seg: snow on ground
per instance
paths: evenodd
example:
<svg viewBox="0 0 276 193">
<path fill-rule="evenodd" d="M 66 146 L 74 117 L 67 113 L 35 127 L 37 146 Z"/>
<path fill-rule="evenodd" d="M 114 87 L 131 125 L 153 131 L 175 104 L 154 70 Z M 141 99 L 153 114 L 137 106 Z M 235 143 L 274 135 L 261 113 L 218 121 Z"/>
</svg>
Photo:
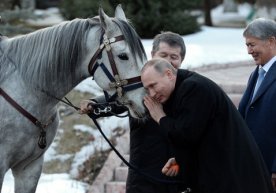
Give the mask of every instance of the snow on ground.
<svg viewBox="0 0 276 193">
<path fill-rule="evenodd" d="M 203 26 L 201 31 L 191 35 L 183 36 L 187 49 L 186 56 L 181 68 L 188 68 L 204 66 L 204 65 L 228 63 L 238 61 L 244 61 L 251 60 L 251 57 L 248 55 L 242 34 L 243 29 L 235 28 L 216 28 Z M 85 193 L 88 185 L 78 181 L 73 180 L 72 177 L 76 175 L 78 166 L 90 155 L 98 148 L 102 148 L 103 149 L 108 148 L 107 143 L 98 135 L 100 135 L 98 131 L 89 127 L 82 125 L 75 125 L 75 130 L 85 130 L 94 134 L 94 136 L 98 136 L 96 141 L 83 148 L 75 157 L 70 174 L 42 174 L 38 186 L 36 193 Z M 113 117 L 111 118 L 103 118 L 100 123 L 108 137 L 112 134 L 107 132 L 118 126 L 127 127 L 128 123 L 128 118 L 121 119 Z M 93 93 L 97 95 L 101 95 L 101 89 L 89 78 L 78 85 L 75 89 L 80 91 Z M 13 179 L 10 170 L 5 177 L 2 192 L 6 193 L 10 193 L 14 192 L 13 185 Z M 152 46 L 152 39 L 142 40 L 142 41 L 149 59 L 150 57 L 150 53 Z M 53 144 L 46 153 L 45 156 L 45 160 L 49 160 L 57 156 L 53 148 L 55 144 Z M 59 158 L 62 159 L 66 159 L 66 157 L 71 155 L 64 155 Z"/>
</svg>

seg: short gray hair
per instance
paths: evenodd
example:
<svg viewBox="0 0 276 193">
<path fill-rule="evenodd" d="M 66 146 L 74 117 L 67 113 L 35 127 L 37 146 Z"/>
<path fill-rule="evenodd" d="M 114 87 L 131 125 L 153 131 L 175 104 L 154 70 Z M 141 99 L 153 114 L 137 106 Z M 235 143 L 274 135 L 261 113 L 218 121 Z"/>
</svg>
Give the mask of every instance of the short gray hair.
<svg viewBox="0 0 276 193">
<path fill-rule="evenodd" d="M 159 50 L 159 46 L 161 42 L 167 43 L 169 46 L 174 47 L 180 47 L 181 50 L 180 55 L 183 62 L 186 52 L 186 47 L 183 38 L 178 34 L 173 32 L 167 31 L 166 32 L 162 32 L 154 37 L 152 51 L 153 52 L 155 53 L 156 52 Z"/>
<path fill-rule="evenodd" d="M 172 70 L 173 74 L 177 75 L 176 74 L 177 70 L 166 60 L 161 58 L 155 58 L 157 59 L 152 59 L 147 62 L 146 62 L 141 71 L 142 73 L 149 67 L 154 67 L 155 70 L 161 74 L 166 70 L 164 69 L 168 69 Z"/>
<path fill-rule="evenodd" d="M 272 37 L 276 37 L 276 23 L 274 20 L 263 18 L 259 18 L 254 20 L 250 23 L 248 25 L 244 31 L 243 34 L 244 37 L 252 36 L 262 40 L 270 39 L 268 38 Z"/>
</svg>

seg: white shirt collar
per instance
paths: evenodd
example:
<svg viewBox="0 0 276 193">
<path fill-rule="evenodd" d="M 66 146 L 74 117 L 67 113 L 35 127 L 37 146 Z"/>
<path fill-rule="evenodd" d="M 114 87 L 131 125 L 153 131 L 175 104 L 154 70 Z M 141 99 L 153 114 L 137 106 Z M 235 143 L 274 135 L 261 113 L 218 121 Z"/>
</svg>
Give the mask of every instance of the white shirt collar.
<svg viewBox="0 0 276 193">
<path fill-rule="evenodd" d="M 276 60 L 276 56 L 275 56 L 273 57 L 263 66 L 259 66 L 259 68 L 263 68 L 265 71 L 265 76 L 266 74 L 272 65 Z"/>
</svg>

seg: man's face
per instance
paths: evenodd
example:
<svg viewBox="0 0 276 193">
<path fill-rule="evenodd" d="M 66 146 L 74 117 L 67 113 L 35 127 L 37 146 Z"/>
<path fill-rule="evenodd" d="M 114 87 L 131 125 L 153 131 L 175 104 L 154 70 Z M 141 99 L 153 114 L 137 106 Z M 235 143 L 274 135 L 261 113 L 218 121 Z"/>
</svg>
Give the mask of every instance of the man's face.
<svg viewBox="0 0 276 193">
<path fill-rule="evenodd" d="M 177 46 L 178 47 L 172 47 L 168 45 L 168 44 L 164 42 L 160 42 L 158 51 L 154 52 L 151 53 L 153 59 L 156 58 L 162 58 L 167 60 L 168 61 L 177 69 L 181 66 L 182 61 L 180 53 L 181 53 L 181 48 Z"/>
<path fill-rule="evenodd" d="M 149 96 L 160 103 L 162 103 L 166 102 L 169 98 L 174 89 L 174 85 L 175 85 L 173 81 L 174 75 L 173 75 L 171 70 L 168 69 L 162 74 L 158 72 L 153 68 L 155 67 L 150 66 L 142 73 L 141 78 L 144 87 L 147 91 Z"/>
<path fill-rule="evenodd" d="M 273 56 L 272 52 L 271 43 L 269 40 L 263 40 L 250 36 L 246 36 L 248 37 L 245 37 L 248 53 L 248 54 L 252 55 L 253 58 L 257 66 L 258 65 L 263 65 L 267 63 Z"/>
</svg>

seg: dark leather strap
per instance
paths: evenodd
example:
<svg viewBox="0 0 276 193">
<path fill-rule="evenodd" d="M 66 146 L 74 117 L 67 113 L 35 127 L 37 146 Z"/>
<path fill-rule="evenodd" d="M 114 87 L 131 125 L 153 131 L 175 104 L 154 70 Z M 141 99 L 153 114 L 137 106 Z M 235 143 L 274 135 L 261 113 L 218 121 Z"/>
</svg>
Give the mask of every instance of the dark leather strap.
<svg viewBox="0 0 276 193">
<path fill-rule="evenodd" d="M 0 95 L 2 95 L 6 100 L 7 101 L 18 111 L 27 118 L 34 124 L 37 125 L 39 121 L 33 116 L 19 105 L 1 88 L 0 89 Z"/>
<path fill-rule="evenodd" d="M 38 141 L 38 146 L 42 149 L 43 149 L 47 146 L 46 135 L 46 131 L 44 130 L 49 124 L 53 122 L 56 116 L 56 114 L 55 114 L 48 120 L 46 124 L 44 124 L 39 121 L 31 114 L 23 108 L 15 101 L 1 88 L 0 89 L 0 96 L 3 96 L 7 102 L 8 102 L 19 112 L 28 119 L 36 126 L 40 129 L 40 135 Z"/>
<path fill-rule="evenodd" d="M 141 76 L 136 76 L 138 77 L 135 77 L 127 79 L 128 83 L 129 84 L 138 83 L 136 82 L 141 82 Z"/>
<path fill-rule="evenodd" d="M 110 65 L 112 69 L 113 75 L 116 76 L 114 75 L 119 75 L 116 65 L 114 60 L 113 55 L 111 51 L 111 49 L 109 50 L 107 50 L 108 57 L 109 59 Z"/>
<path fill-rule="evenodd" d="M 97 60 L 99 55 L 105 47 L 104 44 L 101 44 L 96 52 L 91 59 L 89 63 L 88 68 L 89 73 L 93 76 L 94 71 L 93 70 L 93 66 L 96 61 Z M 116 36 L 115 39 L 115 41 L 109 43 L 111 44 L 119 41 L 124 40 L 124 36 L 122 35 L 118 36 Z M 115 62 L 114 62 L 112 54 L 111 55 L 112 59 L 115 65 Z M 112 66 L 114 65 L 111 65 L 113 71 L 113 67 Z M 110 60 L 110 56 L 108 56 L 109 58 Z M 118 69 L 114 70 L 117 71 L 117 70 Z M 110 62 L 111 64 L 111 61 Z M 115 67 L 116 69 L 116 66 Z"/>
<path fill-rule="evenodd" d="M 99 48 L 93 56 L 90 61 L 88 66 L 88 70 L 91 76 L 92 75 L 93 77 L 94 73 L 95 70 L 92 70 L 96 68 L 93 68 L 93 66 L 94 62 L 95 63 L 98 58 L 99 54 L 101 53 L 104 48 L 104 47 L 100 48 Z"/>
</svg>

